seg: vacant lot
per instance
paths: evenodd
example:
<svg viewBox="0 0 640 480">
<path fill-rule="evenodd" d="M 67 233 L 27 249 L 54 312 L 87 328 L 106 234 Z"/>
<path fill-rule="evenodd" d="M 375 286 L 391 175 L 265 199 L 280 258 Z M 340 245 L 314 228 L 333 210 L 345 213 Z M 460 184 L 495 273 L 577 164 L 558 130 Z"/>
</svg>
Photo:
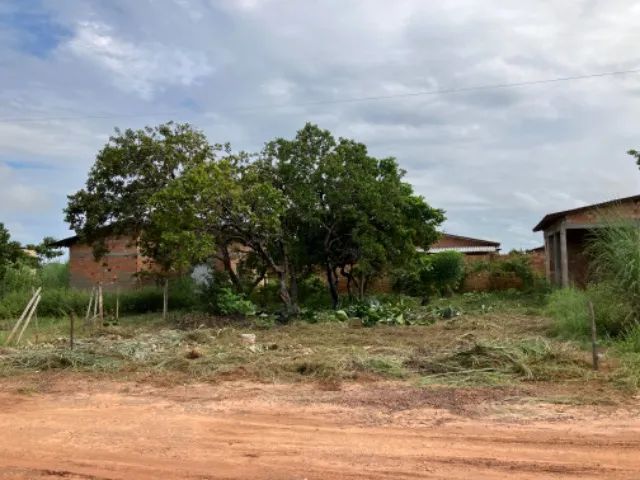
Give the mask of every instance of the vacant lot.
<svg viewBox="0 0 640 480">
<path fill-rule="evenodd" d="M 248 478 L 271 479 L 385 478 L 640 478 L 640 400 L 631 386 L 634 373 L 605 347 L 600 372 L 590 370 L 590 353 L 579 344 L 561 341 L 549 335 L 550 321 L 529 306 L 515 303 L 506 308 L 482 308 L 425 325 L 360 327 L 357 322 L 297 323 L 281 326 L 182 315 L 167 324 L 152 316 L 126 318 L 120 325 L 95 329 L 79 327 L 74 349 L 69 349 L 66 322 L 41 320 L 37 344 L 32 330 L 28 345 L 0 350 L 0 478 Z"/>
</svg>

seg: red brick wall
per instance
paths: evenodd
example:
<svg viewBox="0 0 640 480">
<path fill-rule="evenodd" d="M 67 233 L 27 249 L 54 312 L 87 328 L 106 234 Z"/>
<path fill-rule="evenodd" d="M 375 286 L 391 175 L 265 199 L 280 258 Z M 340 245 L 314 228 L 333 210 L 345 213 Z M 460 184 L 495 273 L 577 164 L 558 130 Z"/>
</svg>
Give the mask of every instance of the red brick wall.
<svg viewBox="0 0 640 480">
<path fill-rule="evenodd" d="M 118 237 L 107 240 L 107 247 L 109 251 L 104 257 L 96 262 L 91 246 L 84 244 L 75 244 L 70 247 L 69 267 L 70 271 L 70 286 L 74 288 L 91 288 L 101 281 L 105 289 L 113 289 L 117 284 L 125 289 L 135 287 L 138 283 L 136 275 L 140 270 L 140 256 L 137 246 L 131 244 L 131 238 Z"/>
<path fill-rule="evenodd" d="M 636 200 L 601 208 L 593 208 L 567 215 L 566 219 L 569 224 L 588 224 L 601 223 L 604 219 L 611 218 L 615 219 L 619 218 L 634 219 L 640 219 L 640 201 Z"/>
</svg>

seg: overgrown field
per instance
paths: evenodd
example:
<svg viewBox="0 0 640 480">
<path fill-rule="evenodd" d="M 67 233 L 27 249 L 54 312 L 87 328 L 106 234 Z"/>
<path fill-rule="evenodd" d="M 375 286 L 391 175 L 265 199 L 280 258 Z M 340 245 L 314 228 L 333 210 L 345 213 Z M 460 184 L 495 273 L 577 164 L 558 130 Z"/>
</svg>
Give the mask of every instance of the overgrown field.
<svg viewBox="0 0 640 480">
<path fill-rule="evenodd" d="M 20 347 L 0 349 L 0 375 L 6 375 L 53 370 L 67 370 L 126 378 L 142 378 L 160 381 L 212 381 L 243 378 L 271 382 L 317 381 L 333 389 L 346 381 L 370 381 L 378 379 L 400 379 L 418 386 L 434 385 L 487 386 L 491 387 L 548 385 L 609 387 L 622 390 L 638 388 L 638 355 L 627 356 L 616 347 L 603 347 L 602 369 L 598 372 L 591 370 L 590 353 L 581 342 L 561 339 L 553 335 L 552 321 L 544 315 L 540 297 L 521 294 L 504 295 L 468 294 L 444 299 L 428 307 L 414 306 L 408 316 L 414 320 L 403 324 L 378 324 L 368 327 L 353 318 L 341 321 L 329 316 L 311 321 L 300 320 L 282 326 L 267 318 L 239 319 L 215 317 L 199 314 L 175 314 L 164 324 L 156 314 L 125 317 L 117 325 L 95 328 L 79 325 L 73 350 L 69 346 L 68 323 L 65 319 L 40 318 L 37 336 L 33 326 L 28 333 L 28 343 Z"/>
</svg>

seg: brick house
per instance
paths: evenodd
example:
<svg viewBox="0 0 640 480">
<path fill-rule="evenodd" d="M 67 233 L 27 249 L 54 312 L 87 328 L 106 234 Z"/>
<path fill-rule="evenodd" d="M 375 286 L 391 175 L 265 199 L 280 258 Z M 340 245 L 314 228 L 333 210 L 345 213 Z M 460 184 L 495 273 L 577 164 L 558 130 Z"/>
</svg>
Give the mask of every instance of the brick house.
<svg viewBox="0 0 640 480">
<path fill-rule="evenodd" d="M 588 242 L 590 231 L 595 228 L 602 227 L 608 218 L 616 218 L 640 220 L 640 195 L 632 196 L 548 214 L 534 227 L 533 232 L 543 231 L 545 250 L 545 270 L 548 281 L 555 285 L 566 287 L 571 285 L 584 286 L 588 283 L 588 259 L 585 253 L 585 248 Z"/>
<path fill-rule="evenodd" d="M 106 241 L 107 252 L 99 261 L 94 258 L 92 247 L 85 243 L 81 242 L 78 236 L 74 236 L 52 243 L 52 246 L 69 248 L 69 277 L 70 286 L 74 288 L 88 289 L 101 282 L 105 289 L 113 289 L 118 286 L 124 289 L 131 289 L 140 285 L 142 281 L 140 274 L 144 272 L 149 272 L 153 270 L 153 264 L 142 255 L 139 248 L 131 237 L 109 237 Z"/>
<path fill-rule="evenodd" d="M 78 236 L 73 236 L 51 244 L 54 247 L 65 247 L 69 249 L 69 287 L 83 289 L 89 289 L 101 282 L 105 290 L 113 290 L 117 287 L 123 290 L 128 290 L 148 284 L 153 281 L 152 277 L 143 275 L 154 271 L 155 265 L 153 261 L 143 255 L 134 238 L 126 236 L 110 236 L 105 240 L 107 252 L 101 259 L 96 260 L 91 246 L 82 242 Z M 212 269 L 221 271 L 225 268 L 222 260 L 216 257 L 212 263 L 197 266 L 193 276 L 196 281 L 202 281 L 208 276 Z M 236 243 L 229 248 L 229 261 L 231 268 L 235 270 L 244 257 L 247 249 Z"/>
</svg>

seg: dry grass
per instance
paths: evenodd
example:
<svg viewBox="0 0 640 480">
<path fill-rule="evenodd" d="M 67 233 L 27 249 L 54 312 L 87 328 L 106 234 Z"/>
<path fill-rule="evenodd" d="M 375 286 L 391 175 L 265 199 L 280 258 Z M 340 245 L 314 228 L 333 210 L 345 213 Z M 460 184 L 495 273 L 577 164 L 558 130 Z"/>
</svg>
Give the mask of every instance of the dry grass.
<svg viewBox="0 0 640 480">
<path fill-rule="evenodd" d="M 219 327 L 177 330 L 147 317 L 126 318 L 120 326 L 93 331 L 80 329 L 74 350 L 68 349 L 68 339 L 59 336 L 59 327 L 41 344 L 0 350 L 0 375 L 13 375 L 17 373 L 60 369 L 122 376 L 138 375 L 148 379 L 204 380 L 209 381 L 242 378 L 272 382 L 316 381 L 335 389 L 345 380 L 402 379 L 417 384 L 473 385 L 490 386 L 537 382 L 588 380 L 593 377 L 585 360 L 587 354 L 574 345 L 544 338 L 549 326 L 548 319 L 532 315 L 491 313 L 482 315 L 467 315 L 439 321 L 431 325 L 355 327 L 336 322 L 311 324 L 303 322 L 267 328 L 246 323 L 240 327 L 226 321 Z M 245 344 L 240 337 L 240 333 L 255 333 L 256 344 Z"/>
</svg>

